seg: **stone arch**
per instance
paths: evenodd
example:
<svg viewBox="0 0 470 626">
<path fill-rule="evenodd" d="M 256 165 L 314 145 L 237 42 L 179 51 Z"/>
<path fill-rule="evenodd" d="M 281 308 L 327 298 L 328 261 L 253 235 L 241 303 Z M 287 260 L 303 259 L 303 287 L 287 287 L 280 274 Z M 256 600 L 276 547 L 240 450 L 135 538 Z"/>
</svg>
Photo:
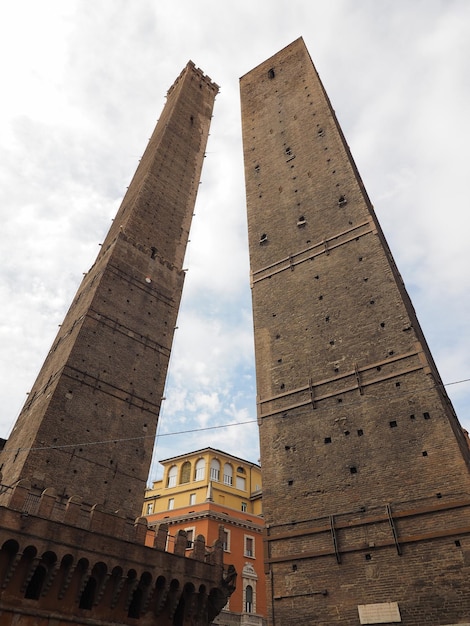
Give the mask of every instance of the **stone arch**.
<svg viewBox="0 0 470 626">
<path fill-rule="evenodd" d="M 206 462 L 205 458 L 201 457 L 196 461 L 195 468 L 195 473 L 194 480 L 197 481 L 204 480 L 205 476 L 205 472 Z"/>
<path fill-rule="evenodd" d="M 201 621 L 206 624 L 207 620 L 207 589 L 205 584 L 199 585 L 196 602 L 196 609 L 197 615 L 201 616 Z"/>
<path fill-rule="evenodd" d="M 220 612 L 227 602 L 227 597 L 220 588 L 215 587 L 210 590 L 208 595 L 207 604 L 207 608 L 208 622 L 211 623 Z"/>
<path fill-rule="evenodd" d="M 89 565 L 88 559 L 84 558 L 80 558 L 71 572 L 70 583 L 67 587 L 64 594 L 64 602 L 68 602 L 74 604 L 79 602 L 83 590 L 86 584 Z"/>
<path fill-rule="evenodd" d="M 191 600 L 193 595 L 195 591 L 195 586 L 189 582 L 184 585 L 173 619 L 173 626 L 184 626 L 185 620 L 185 614 L 187 613 L 187 609 L 191 606 Z"/>
<path fill-rule="evenodd" d="M 176 465 L 172 465 L 169 469 L 168 471 L 167 480 L 167 487 L 172 487 L 176 486 L 177 482 L 177 479 L 178 469 Z"/>
<path fill-rule="evenodd" d="M 140 618 L 143 598 L 143 591 L 141 587 L 137 586 L 133 591 L 127 615 L 129 618 L 133 618 L 137 619 Z"/>
<path fill-rule="evenodd" d="M 244 611 L 247 613 L 253 613 L 255 609 L 254 608 L 254 592 L 253 587 L 251 584 L 247 584 L 244 590 Z"/>
<path fill-rule="evenodd" d="M 210 470 L 210 479 L 217 482 L 220 481 L 220 462 L 217 458 L 213 458 L 211 459 Z"/>
<path fill-rule="evenodd" d="M 242 572 L 242 582 L 243 604 L 243 612 L 248 613 L 256 613 L 256 600 L 257 590 L 256 588 L 258 577 L 252 564 L 247 561 L 244 565 Z"/>
<path fill-rule="evenodd" d="M 133 618 L 140 618 L 141 614 L 144 609 L 149 592 L 152 580 L 152 575 L 148 572 L 144 572 L 141 576 L 140 581 L 133 591 L 128 611 L 128 617 Z"/>
<path fill-rule="evenodd" d="M 192 465 L 190 461 L 186 461 L 182 463 L 180 473 L 180 478 L 179 482 L 180 484 L 184 484 L 189 483 L 191 479 Z"/>
<path fill-rule="evenodd" d="M 223 483 L 231 486 L 233 485 L 233 467 L 231 463 L 227 462 L 224 464 L 223 477 Z"/>
<path fill-rule="evenodd" d="M 37 563 L 37 551 L 36 547 L 32 545 L 27 545 L 18 555 L 20 558 L 13 574 L 11 583 L 10 584 L 13 593 L 18 593 L 19 595 L 23 595 L 30 578 L 33 574 Z"/>
<path fill-rule="evenodd" d="M 111 608 L 114 608 L 118 602 L 122 587 L 124 583 L 122 566 L 115 566 L 112 570 L 110 574 L 110 578 L 107 585 L 104 593 L 103 602 L 106 606 L 111 606 Z"/>
<path fill-rule="evenodd" d="M 135 569 L 132 568 L 128 570 L 124 585 L 125 585 L 125 589 L 124 596 L 125 599 L 124 610 L 128 611 L 131 603 L 134 591 L 138 583 L 137 573 Z"/>
<path fill-rule="evenodd" d="M 52 601 L 61 600 L 63 597 L 69 584 L 73 569 L 74 561 L 74 557 L 69 552 L 62 557 L 59 565 L 57 574 L 52 583 L 51 589 L 48 595 L 52 595 Z"/>
<path fill-rule="evenodd" d="M 17 541 L 13 539 L 10 539 L 5 541 L 0 549 L 1 552 L 13 553 L 17 553 L 19 551 L 19 547 L 20 547 Z"/>
<path fill-rule="evenodd" d="M 18 557 L 19 549 L 19 545 L 17 541 L 12 539 L 10 539 L 4 542 L 0 550 L 0 586 L 5 587 L 12 573 L 12 569 L 16 560 Z"/>
<path fill-rule="evenodd" d="M 166 578 L 160 574 L 156 580 L 154 589 L 153 610 L 154 614 L 157 615 L 160 613 L 165 603 L 167 595 L 166 582 Z"/>
<path fill-rule="evenodd" d="M 172 579 L 170 583 L 168 593 L 167 593 L 165 605 L 163 610 L 167 612 L 171 620 L 172 619 L 176 610 L 178 604 L 178 600 L 180 592 L 180 584 L 178 579 Z"/>
<path fill-rule="evenodd" d="M 44 588 L 47 580 L 50 576 L 57 562 L 57 555 L 51 551 L 46 551 L 42 556 L 40 561 L 36 566 L 32 574 L 27 583 L 24 595 L 25 598 L 38 600 L 39 599 Z"/>
<path fill-rule="evenodd" d="M 95 577 L 90 576 L 87 581 L 80 596 L 79 603 L 79 608 L 82 609 L 91 610 L 93 606 L 94 601 L 97 589 L 97 582 Z"/>
<path fill-rule="evenodd" d="M 79 601 L 79 608 L 91 610 L 98 601 L 100 592 L 104 583 L 107 572 L 107 567 L 105 563 L 101 562 L 97 562 L 94 566 L 81 593 Z"/>
<path fill-rule="evenodd" d="M 39 599 L 41 591 L 46 579 L 47 571 L 46 567 L 40 563 L 36 567 L 31 578 L 28 583 L 25 590 L 24 597 L 28 599 Z"/>
</svg>

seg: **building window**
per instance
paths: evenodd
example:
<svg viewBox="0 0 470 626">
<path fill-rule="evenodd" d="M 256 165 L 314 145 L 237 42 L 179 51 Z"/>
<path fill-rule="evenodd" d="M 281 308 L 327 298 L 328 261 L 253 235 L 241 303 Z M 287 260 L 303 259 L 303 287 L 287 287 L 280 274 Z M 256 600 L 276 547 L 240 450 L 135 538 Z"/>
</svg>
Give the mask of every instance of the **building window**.
<svg viewBox="0 0 470 626">
<path fill-rule="evenodd" d="M 196 495 L 197 494 L 194 493 L 190 494 L 189 503 L 189 505 L 195 505 L 196 503 Z"/>
<path fill-rule="evenodd" d="M 241 511 L 243 512 L 247 512 L 247 504 L 246 502 L 242 502 L 241 505 Z"/>
<path fill-rule="evenodd" d="M 236 479 L 236 485 L 237 489 L 244 491 L 246 491 L 246 480 L 245 478 L 241 476 L 237 476 Z"/>
<path fill-rule="evenodd" d="M 153 503 L 148 503 L 146 509 L 146 514 L 148 515 L 153 513 Z"/>
<path fill-rule="evenodd" d="M 216 459 L 212 459 L 211 461 L 210 476 L 211 480 L 218 481 L 220 480 L 220 462 Z"/>
<path fill-rule="evenodd" d="M 195 469 L 195 481 L 199 481 L 204 480 L 205 476 L 205 459 L 201 458 L 196 462 Z"/>
<path fill-rule="evenodd" d="M 224 530 L 223 533 L 223 547 L 224 551 L 229 552 L 230 550 L 230 531 L 226 530 Z"/>
<path fill-rule="evenodd" d="M 191 478 L 191 464 L 189 461 L 185 461 L 181 467 L 181 471 L 180 484 L 184 484 L 190 482 Z"/>
<path fill-rule="evenodd" d="M 242 573 L 243 597 L 243 603 L 244 611 L 248 613 L 256 613 L 256 586 L 258 577 L 252 563 L 246 562 L 243 567 Z"/>
<path fill-rule="evenodd" d="M 194 546 L 194 537 L 195 531 L 194 527 L 190 528 L 186 528 L 185 530 L 187 539 L 186 549 L 192 549 Z"/>
<path fill-rule="evenodd" d="M 224 484 L 228 485 L 232 485 L 233 483 L 233 469 L 231 465 L 227 463 L 224 466 L 224 475 L 223 480 Z"/>
<path fill-rule="evenodd" d="M 168 503 L 168 510 L 173 510 L 174 508 L 174 498 L 169 498 Z"/>
<path fill-rule="evenodd" d="M 244 540 L 244 555 L 248 557 L 253 557 L 255 556 L 254 551 L 254 538 L 250 536 L 245 535 Z"/>
<path fill-rule="evenodd" d="M 250 613 L 254 612 L 253 611 L 253 589 L 251 585 L 247 585 L 245 589 L 245 612 Z"/>
<path fill-rule="evenodd" d="M 177 480 L 177 467 L 178 466 L 175 465 L 171 466 L 168 472 L 167 486 L 168 488 L 176 486 Z"/>
<path fill-rule="evenodd" d="M 237 472 L 240 473 L 245 474 L 245 469 L 242 467 L 240 466 L 237 468 Z"/>
</svg>

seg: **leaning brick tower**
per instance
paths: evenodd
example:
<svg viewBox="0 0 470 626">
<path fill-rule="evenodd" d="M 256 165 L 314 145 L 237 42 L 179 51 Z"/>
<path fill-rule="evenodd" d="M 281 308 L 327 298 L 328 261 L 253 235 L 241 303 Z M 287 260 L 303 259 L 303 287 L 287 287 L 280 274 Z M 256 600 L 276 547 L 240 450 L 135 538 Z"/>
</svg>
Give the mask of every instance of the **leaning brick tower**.
<svg viewBox="0 0 470 626">
<path fill-rule="evenodd" d="M 190 61 L 168 92 L 165 107 L 94 265 L 84 278 L 0 458 L 3 485 L 14 486 L 20 479 L 28 479 L 38 492 L 51 487 L 63 498 L 77 495 L 90 504 L 101 503 L 111 510 L 122 509 L 138 514 L 142 505 L 172 342 L 184 280 L 183 262 L 201 171 L 217 86 Z"/>
<path fill-rule="evenodd" d="M 332 108 L 301 38 L 241 78 L 242 117 L 257 377 L 258 410 L 263 478 L 263 505 L 266 523 L 266 566 L 272 605 L 270 623 L 277 626 L 296 623 L 322 625 L 390 624 L 423 625 L 470 623 L 470 458 L 468 442 L 445 391 L 407 293 Z"/>
</svg>

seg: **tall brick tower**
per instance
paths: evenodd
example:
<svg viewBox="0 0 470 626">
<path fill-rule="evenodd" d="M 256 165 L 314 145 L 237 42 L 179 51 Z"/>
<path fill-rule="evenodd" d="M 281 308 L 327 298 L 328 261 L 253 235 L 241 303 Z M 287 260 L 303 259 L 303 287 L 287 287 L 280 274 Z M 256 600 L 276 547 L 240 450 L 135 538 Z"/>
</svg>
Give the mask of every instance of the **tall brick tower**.
<svg viewBox="0 0 470 626">
<path fill-rule="evenodd" d="M 69 310 L 0 458 L 4 485 L 14 485 L 19 479 L 28 479 L 37 490 L 54 487 L 59 496 L 79 495 L 89 504 L 102 503 L 109 509 L 123 509 L 138 514 L 142 505 L 184 277 L 182 267 L 199 181 L 217 86 L 190 61 L 168 92 L 166 105 L 94 265 L 86 275 Z"/>
<path fill-rule="evenodd" d="M 402 623 L 408 625 L 470 623 L 470 459 L 468 442 L 449 401 L 404 286 L 333 111 L 301 38 L 241 78 L 242 115 L 254 321 L 264 512 L 267 525 L 266 564 L 272 603 L 271 624 L 345 625 Z"/>
</svg>

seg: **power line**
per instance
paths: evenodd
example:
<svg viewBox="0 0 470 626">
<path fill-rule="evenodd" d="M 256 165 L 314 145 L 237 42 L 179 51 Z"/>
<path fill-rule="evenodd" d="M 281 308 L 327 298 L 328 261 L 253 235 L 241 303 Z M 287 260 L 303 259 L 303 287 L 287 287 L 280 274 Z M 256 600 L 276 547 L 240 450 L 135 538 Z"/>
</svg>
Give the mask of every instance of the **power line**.
<svg viewBox="0 0 470 626">
<path fill-rule="evenodd" d="M 36 451 L 52 449 L 59 449 L 81 447 L 103 444 L 116 443 L 149 439 L 155 439 L 155 435 L 143 435 L 143 436 L 102 440 L 83 443 L 75 443 L 59 445 L 44 446 L 40 446 L 28 448 L 19 448 L 17 452 L 32 451 Z M 189 429 L 187 430 L 168 433 L 159 434 L 158 437 L 180 435 L 210 430 L 226 428 L 234 426 L 245 425 L 250 423 L 254 423 L 258 420 L 255 419 L 242 422 L 238 422 L 227 424 L 218 425 L 200 428 Z"/>
<path fill-rule="evenodd" d="M 117 443 L 129 441 L 141 441 L 147 439 L 156 439 L 156 435 L 144 435 L 135 437 L 101 440 L 83 443 L 75 443 L 60 445 L 42 446 L 27 448 L 19 448 L 17 452 L 31 451 L 35 451 L 53 449 L 57 450 L 62 449 L 88 446 L 104 444 Z M 197 432 L 200 432 L 256 423 L 257 419 L 253 419 L 239 422 L 204 427 L 200 427 L 184 430 L 167 433 L 159 433 L 157 438 L 165 437 L 189 434 Z M 444 387 L 470 382 L 470 378 L 443 384 Z M 359 404 L 360 400 L 356 402 L 348 403 L 347 407 L 343 408 L 348 408 L 355 404 Z M 381 395 L 382 400 L 396 396 L 385 396 Z M 416 392 L 414 390 L 404 395 L 412 395 Z"/>
<path fill-rule="evenodd" d="M 463 383 L 468 382 L 470 382 L 470 378 L 466 378 L 468 379 L 465 379 L 448 383 L 444 384 L 444 388 L 445 387 L 449 386 Z"/>
</svg>

